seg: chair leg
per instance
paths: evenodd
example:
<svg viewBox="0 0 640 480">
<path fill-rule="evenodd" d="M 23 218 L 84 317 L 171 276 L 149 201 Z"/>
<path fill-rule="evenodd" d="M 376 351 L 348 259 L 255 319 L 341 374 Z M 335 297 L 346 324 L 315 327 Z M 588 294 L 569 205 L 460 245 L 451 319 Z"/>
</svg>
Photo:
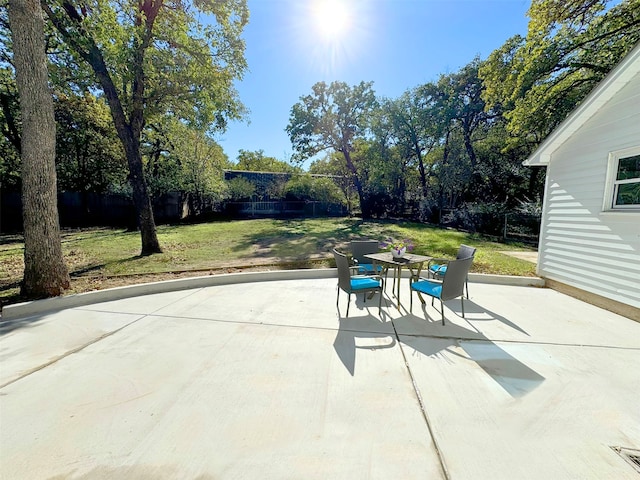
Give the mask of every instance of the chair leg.
<svg viewBox="0 0 640 480">
<path fill-rule="evenodd" d="M 384 288 L 383 288 L 378 292 L 379 296 L 379 317 L 381 314 L 381 310 L 382 294 L 384 290 Z"/>
<path fill-rule="evenodd" d="M 339 299 L 340 287 L 338 287 L 337 292 L 336 307 L 339 308 Z"/>
<path fill-rule="evenodd" d="M 346 317 L 348 317 L 349 313 L 350 301 L 351 293 L 348 293 L 348 302 L 347 306 Z"/>
<path fill-rule="evenodd" d="M 410 313 L 412 313 L 413 297 L 413 289 L 410 288 Z"/>
<path fill-rule="evenodd" d="M 468 280 L 469 279 L 465 280 L 466 291 L 466 295 L 467 299 L 469 299 L 468 286 Z"/>
<path fill-rule="evenodd" d="M 444 309 L 443 304 L 442 298 L 441 300 L 440 298 L 441 307 L 442 325 L 445 325 Z"/>
<path fill-rule="evenodd" d="M 461 296 L 461 303 L 462 313 L 462 317 L 465 318 L 464 307 L 464 300 L 462 294 Z"/>
</svg>

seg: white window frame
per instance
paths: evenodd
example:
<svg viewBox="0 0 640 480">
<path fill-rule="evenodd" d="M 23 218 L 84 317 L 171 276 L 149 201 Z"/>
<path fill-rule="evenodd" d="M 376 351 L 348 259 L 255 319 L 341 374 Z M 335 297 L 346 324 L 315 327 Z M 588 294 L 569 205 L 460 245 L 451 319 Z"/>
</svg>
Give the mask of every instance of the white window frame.
<svg viewBox="0 0 640 480">
<path fill-rule="evenodd" d="M 626 205 L 615 205 L 615 200 L 617 195 L 618 185 L 628 183 L 636 183 L 636 180 L 626 180 L 620 181 L 616 180 L 617 176 L 619 161 L 621 159 L 640 155 L 640 146 L 637 146 L 621 150 L 609 152 L 603 208 L 604 211 L 640 211 L 640 204 Z"/>
</svg>

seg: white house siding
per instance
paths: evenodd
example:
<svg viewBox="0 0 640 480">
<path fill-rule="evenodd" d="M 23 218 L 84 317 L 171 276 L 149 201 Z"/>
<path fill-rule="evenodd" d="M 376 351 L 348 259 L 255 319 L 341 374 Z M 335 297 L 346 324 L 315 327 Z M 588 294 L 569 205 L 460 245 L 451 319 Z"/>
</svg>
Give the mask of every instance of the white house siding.
<svg viewBox="0 0 640 480">
<path fill-rule="evenodd" d="M 552 155 L 548 166 L 544 216 L 541 232 L 538 273 L 542 276 L 640 309 L 640 212 L 602 212 L 609 152 L 640 145 L 640 74 L 633 79 L 559 148 Z"/>
</svg>

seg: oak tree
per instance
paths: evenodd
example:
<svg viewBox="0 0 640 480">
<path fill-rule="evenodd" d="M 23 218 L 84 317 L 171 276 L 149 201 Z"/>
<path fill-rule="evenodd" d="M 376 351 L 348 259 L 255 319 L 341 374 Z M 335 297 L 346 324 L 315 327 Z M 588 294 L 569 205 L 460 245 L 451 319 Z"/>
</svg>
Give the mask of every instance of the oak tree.
<svg viewBox="0 0 640 480">
<path fill-rule="evenodd" d="M 377 107 L 377 101 L 372 86 L 372 82 L 362 82 L 352 87 L 343 82 L 336 81 L 328 85 L 324 82 L 318 82 L 312 88 L 312 94 L 304 96 L 291 109 L 289 123 L 286 129 L 296 153 L 294 158 L 301 160 L 309 158 L 323 151 L 332 150 L 341 154 L 351 175 L 358 194 L 362 215 L 366 218 L 370 216 L 362 181 L 352 155 L 355 139 L 364 138 L 369 130 L 372 113 Z"/>
<path fill-rule="evenodd" d="M 533 0 L 529 12 L 530 19 L 527 37 L 516 36 L 510 39 L 501 47 L 494 51 L 478 70 L 484 85 L 482 96 L 488 108 L 499 108 L 503 110 L 511 137 L 510 146 L 527 146 L 530 151 L 560 123 L 569 114 L 640 39 L 640 0 Z"/>
<path fill-rule="evenodd" d="M 53 100 L 48 84 L 47 60 L 45 53 L 44 20 L 38 0 L 9 0 L 9 19 L 13 44 L 13 58 L 20 101 L 22 124 L 21 147 L 22 190 L 24 233 L 24 276 L 22 284 L 22 294 L 32 298 L 55 296 L 60 295 L 70 284 L 69 274 L 63 258 L 57 206 L 55 159 L 56 133 Z"/>
<path fill-rule="evenodd" d="M 148 119 L 157 114 L 168 115 L 201 129 L 224 129 L 229 118 L 239 118 L 245 113 L 232 83 L 245 72 L 244 43 L 240 35 L 248 20 L 246 0 L 213 0 L 193 1 L 167 0 L 131 0 L 90 3 L 67 0 L 43 1 L 43 7 L 52 23 L 79 62 L 86 62 L 93 71 L 96 81 L 94 87 L 101 90 L 109 105 L 117 133 L 125 152 L 142 241 L 142 256 L 160 252 L 147 184 L 145 180 L 141 147 L 142 133 Z"/>
</svg>

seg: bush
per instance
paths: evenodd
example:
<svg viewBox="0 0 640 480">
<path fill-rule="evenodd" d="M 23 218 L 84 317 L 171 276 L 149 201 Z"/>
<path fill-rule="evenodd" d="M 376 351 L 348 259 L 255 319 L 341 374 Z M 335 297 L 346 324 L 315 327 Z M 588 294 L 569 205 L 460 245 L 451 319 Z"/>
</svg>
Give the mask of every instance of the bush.
<svg viewBox="0 0 640 480">
<path fill-rule="evenodd" d="M 491 235 L 502 236 L 504 223 L 504 216 L 507 210 L 504 204 L 496 203 L 479 204 L 473 203 L 465 203 L 456 209 L 450 211 L 443 215 L 442 223 L 447 226 L 473 232 L 478 232 Z"/>
<path fill-rule="evenodd" d="M 229 192 L 230 196 L 232 200 L 237 201 L 249 199 L 253 196 L 256 190 L 256 186 L 252 183 L 246 179 L 241 177 L 236 177 L 229 181 L 228 180 Z"/>
</svg>

